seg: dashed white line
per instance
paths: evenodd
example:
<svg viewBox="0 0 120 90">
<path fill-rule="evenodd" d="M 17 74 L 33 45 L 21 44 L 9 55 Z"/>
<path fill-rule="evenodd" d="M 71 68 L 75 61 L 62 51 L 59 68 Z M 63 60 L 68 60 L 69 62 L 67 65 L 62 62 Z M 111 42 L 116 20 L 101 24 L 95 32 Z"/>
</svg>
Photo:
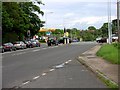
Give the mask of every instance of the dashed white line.
<svg viewBox="0 0 120 90">
<path fill-rule="evenodd" d="M 46 73 L 42 73 L 42 76 L 46 75 Z"/>
<path fill-rule="evenodd" d="M 66 61 L 65 64 L 68 64 L 70 62 Z"/>
<path fill-rule="evenodd" d="M 50 69 L 49 71 L 51 72 L 55 70 L 56 69 Z"/>
<path fill-rule="evenodd" d="M 44 49 L 48 49 L 46 48 L 41 48 Z"/>
<path fill-rule="evenodd" d="M 35 80 L 39 78 L 41 76 L 37 76 L 32 79 Z"/>
<path fill-rule="evenodd" d="M 30 83 L 30 81 L 26 81 L 28 82 L 22 83 L 22 85 L 26 85 L 26 84 Z"/>
<path fill-rule="evenodd" d="M 53 68 L 49 69 L 49 72 L 51 72 L 58 68 L 60 68 L 64 67 L 65 64 L 71 62 L 73 60 L 69 60 L 65 62 L 56 66 L 55 67 L 54 65 L 55 69 Z M 16 88 L 22 87 L 23 86 L 41 77 L 39 76 L 35 76 L 37 77 L 33 77 L 32 80 L 28 80 L 24 82 L 20 85 L 15 87 Z M 48 74 L 47 73 L 44 72 L 40 75 L 44 76 Z M 71 80 L 72 80 L 72 78 L 68 78 Z M 82 71 L 84 71 L 83 69 Z"/>
<path fill-rule="evenodd" d="M 36 49 L 38 50 L 33 50 L 32 52 L 40 51 L 40 49 Z"/>
<path fill-rule="evenodd" d="M 71 62 L 73 60 L 68 60 L 68 62 Z"/>
</svg>

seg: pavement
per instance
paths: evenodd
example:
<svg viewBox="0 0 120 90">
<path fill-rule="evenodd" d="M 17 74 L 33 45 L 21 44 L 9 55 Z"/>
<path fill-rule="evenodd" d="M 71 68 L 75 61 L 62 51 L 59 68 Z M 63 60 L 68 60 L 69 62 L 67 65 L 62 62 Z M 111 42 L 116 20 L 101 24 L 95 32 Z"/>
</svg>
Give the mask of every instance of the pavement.
<svg viewBox="0 0 120 90">
<path fill-rule="evenodd" d="M 120 83 L 118 79 L 118 66 L 120 65 L 114 64 L 113 64 L 107 61 L 100 57 L 96 56 L 96 52 L 102 47 L 100 46 L 102 45 L 98 44 L 96 46 L 87 51 L 83 53 L 77 58 L 79 62 L 80 62 L 87 67 L 94 73 L 98 76 L 99 76 L 105 79 L 105 80 L 109 80 L 112 84 L 113 83 L 118 86 L 118 83 Z"/>
</svg>

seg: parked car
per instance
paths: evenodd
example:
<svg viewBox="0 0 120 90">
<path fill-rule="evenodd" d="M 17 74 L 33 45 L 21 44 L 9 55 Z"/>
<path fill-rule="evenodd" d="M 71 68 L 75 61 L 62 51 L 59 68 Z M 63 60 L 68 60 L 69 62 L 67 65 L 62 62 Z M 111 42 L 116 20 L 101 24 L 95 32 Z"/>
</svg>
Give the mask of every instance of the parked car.
<svg viewBox="0 0 120 90">
<path fill-rule="evenodd" d="M 16 51 L 16 47 L 10 42 L 9 43 L 5 43 L 1 46 L 2 50 L 2 52 L 7 51 L 14 51 L 12 50 Z"/>
<path fill-rule="evenodd" d="M 17 48 L 15 49 L 23 49 L 27 48 L 25 43 L 22 41 L 17 41 L 13 43 L 15 44 L 13 45 Z"/>
<path fill-rule="evenodd" d="M 30 41 L 26 41 L 28 40 L 24 41 L 24 43 L 25 43 L 27 48 L 33 48 L 34 46 L 32 42 Z"/>
<path fill-rule="evenodd" d="M 98 37 L 100 38 L 96 38 L 96 42 L 101 43 L 106 43 L 107 42 L 107 38 L 105 37 Z"/>
<path fill-rule="evenodd" d="M 71 42 L 79 42 L 79 40 L 78 39 L 75 39 L 71 40 Z"/>
<path fill-rule="evenodd" d="M 41 45 L 39 41 L 38 40 L 34 40 L 32 39 L 31 41 L 32 45 L 36 47 L 40 47 Z"/>
<path fill-rule="evenodd" d="M 58 45 L 58 40 L 56 40 L 53 38 L 49 38 L 47 42 L 48 46 L 49 46 L 56 45 L 54 46 Z"/>
</svg>

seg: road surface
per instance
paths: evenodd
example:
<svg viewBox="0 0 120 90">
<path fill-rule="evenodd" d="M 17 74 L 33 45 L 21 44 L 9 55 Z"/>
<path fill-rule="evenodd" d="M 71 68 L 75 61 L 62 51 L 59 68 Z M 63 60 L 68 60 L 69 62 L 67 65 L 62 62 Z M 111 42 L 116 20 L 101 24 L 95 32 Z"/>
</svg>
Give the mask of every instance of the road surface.
<svg viewBox="0 0 120 90">
<path fill-rule="evenodd" d="M 12 52 L 7 52 L 3 54 L 2 55 L 2 65 L 3 75 L 2 79 L 3 79 L 2 87 L 5 88 L 13 88 L 11 87 L 19 88 L 17 87 L 24 88 L 105 88 L 106 86 L 90 71 L 85 67 L 79 63 L 76 59 L 77 55 L 78 56 L 87 50 L 91 48 L 97 44 L 94 42 L 81 42 L 79 43 L 74 43 L 70 45 L 63 45 L 48 47 L 45 44 L 40 47 L 27 49 L 23 50 L 20 50 Z"/>
</svg>

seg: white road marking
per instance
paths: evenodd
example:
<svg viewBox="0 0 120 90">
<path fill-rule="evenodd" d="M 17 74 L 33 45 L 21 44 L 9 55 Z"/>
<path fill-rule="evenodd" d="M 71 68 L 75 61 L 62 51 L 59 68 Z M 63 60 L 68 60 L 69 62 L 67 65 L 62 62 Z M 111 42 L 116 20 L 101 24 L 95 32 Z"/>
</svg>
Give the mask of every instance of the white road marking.
<svg viewBox="0 0 120 90">
<path fill-rule="evenodd" d="M 66 61 L 65 64 L 68 64 L 70 62 Z"/>
<path fill-rule="evenodd" d="M 50 69 L 49 71 L 51 72 L 55 70 L 56 69 Z"/>
<path fill-rule="evenodd" d="M 56 47 L 52 47 L 50 48 L 54 48 Z"/>
<path fill-rule="evenodd" d="M 42 73 L 42 76 L 45 76 L 46 74 L 47 73 Z"/>
<path fill-rule="evenodd" d="M 66 63 L 63 63 L 54 67 L 57 69 L 58 68 L 63 68 L 65 64 Z"/>
<path fill-rule="evenodd" d="M 27 53 L 25 52 L 21 52 L 19 53 L 15 54 L 18 55 L 19 55 Z"/>
<path fill-rule="evenodd" d="M 73 60 L 68 60 L 68 62 L 71 62 Z"/>
<path fill-rule="evenodd" d="M 46 48 L 41 48 L 44 49 L 48 49 Z"/>
<path fill-rule="evenodd" d="M 37 79 L 41 76 L 37 76 L 33 78 L 33 80 Z"/>
<path fill-rule="evenodd" d="M 21 85 L 14 87 L 17 88 L 21 87 L 33 81 L 34 80 L 38 79 L 40 76 L 35 76 L 37 77 L 32 78 L 32 80 L 28 80 L 23 83 Z M 56 68 L 60 69 L 58 68 L 63 68 L 66 62 L 67 63 L 68 63 L 72 61 L 73 60 L 69 60 L 64 63 L 63 63 L 52 67 L 56 67 L 54 68 L 58 69 Z M 55 70 L 56 69 L 52 68 L 49 70 L 51 72 Z M 44 76 L 48 74 L 44 72 L 43 74 L 42 72 L 42 76 Z M 72 78 L 68 78 L 71 80 L 72 80 Z M 86 70 L 81 70 L 84 71 L 88 71 Z M 21 54 L 20 52 L 19 54 Z"/>
<path fill-rule="evenodd" d="M 40 51 L 40 49 L 36 49 L 38 50 L 33 50 L 32 52 Z"/>
<path fill-rule="evenodd" d="M 15 56 L 17 54 L 12 54 L 12 56 Z"/>
<path fill-rule="evenodd" d="M 21 84 L 24 85 L 30 83 L 30 81 L 28 81 L 26 82 Z"/>
</svg>

